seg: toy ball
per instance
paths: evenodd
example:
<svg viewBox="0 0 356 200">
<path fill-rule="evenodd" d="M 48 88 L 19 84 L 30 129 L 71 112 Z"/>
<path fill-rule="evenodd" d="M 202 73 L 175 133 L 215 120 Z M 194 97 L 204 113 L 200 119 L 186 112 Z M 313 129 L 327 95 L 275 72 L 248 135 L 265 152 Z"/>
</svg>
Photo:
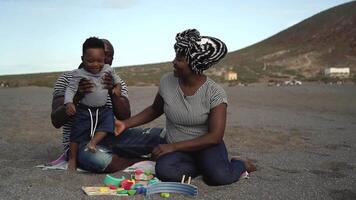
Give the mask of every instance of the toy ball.
<svg viewBox="0 0 356 200">
<path fill-rule="evenodd" d="M 161 197 L 164 198 L 169 198 L 170 196 L 170 194 L 165 192 L 163 193 L 161 193 Z"/>
</svg>

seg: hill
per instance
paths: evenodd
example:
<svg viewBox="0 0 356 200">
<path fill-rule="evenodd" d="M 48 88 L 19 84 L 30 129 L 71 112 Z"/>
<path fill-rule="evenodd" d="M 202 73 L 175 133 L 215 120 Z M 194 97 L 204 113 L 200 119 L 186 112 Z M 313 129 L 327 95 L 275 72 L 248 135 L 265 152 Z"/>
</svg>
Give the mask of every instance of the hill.
<svg viewBox="0 0 356 200">
<path fill-rule="evenodd" d="M 352 73 L 355 74 L 356 70 L 356 1 L 352 1 L 329 9 L 319 13 L 301 22 L 262 41 L 243 49 L 231 52 L 216 66 L 208 70 L 207 74 L 217 81 L 223 81 L 223 75 L 226 71 L 231 70 L 238 72 L 239 81 L 246 82 L 250 82 L 265 81 L 273 79 L 285 79 L 296 78 L 304 80 L 316 80 L 321 78 L 323 70 L 328 67 L 350 67 Z M 116 68 L 116 70 L 129 85 L 138 85 L 157 84 L 161 75 L 171 70 L 171 62 L 159 63 Z M 22 75 L 0 76 L 0 81 L 5 81 L 13 86 L 22 86 L 29 85 L 48 86 L 52 87 L 60 72 L 53 73 L 31 74 Z"/>
<path fill-rule="evenodd" d="M 249 47 L 230 53 L 224 61 L 223 65 L 231 67 L 240 74 L 247 80 L 252 79 L 256 80 L 265 78 L 282 77 L 317 78 L 326 67 L 350 67 L 352 73 L 356 71 L 356 1 L 340 5 L 319 13 L 275 35 Z"/>
</svg>

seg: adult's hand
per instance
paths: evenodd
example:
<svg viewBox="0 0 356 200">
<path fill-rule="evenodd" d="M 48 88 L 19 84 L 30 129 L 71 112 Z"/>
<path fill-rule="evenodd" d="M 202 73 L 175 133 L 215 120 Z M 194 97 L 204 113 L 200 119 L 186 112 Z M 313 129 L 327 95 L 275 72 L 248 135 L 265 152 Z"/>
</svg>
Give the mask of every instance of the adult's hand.
<svg viewBox="0 0 356 200">
<path fill-rule="evenodd" d="M 110 95 L 113 88 L 114 88 L 113 79 L 112 75 L 108 73 L 105 73 L 103 77 L 102 78 L 102 82 L 104 86 L 104 89 L 108 89 L 110 93 Z"/>
<path fill-rule="evenodd" d="M 168 153 L 176 151 L 176 149 L 174 145 L 175 144 L 161 144 L 159 145 L 152 150 L 152 154 L 153 158 L 157 159 L 161 156 Z"/>
<path fill-rule="evenodd" d="M 119 136 L 126 128 L 126 126 L 124 122 L 119 120 L 115 120 L 115 130 L 114 132 L 115 136 Z"/>
<path fill-rule="evenodd" d="M 68 116 L 71 116 L 75 114 L 76 112 L 76 108 L 74 104 L 72 103 L 68 103 L 64 106 L 66 106 L 66 112 Z"/>
<path fill-rule="evenodd" d="M 90 80 L 83 78 L 82 78 L 79 83 L 78 85 L 78 89 L 76 94 L 74 98 L 75 103 L 77 103 L 82 99 L 85 94 L 92 92 L 92 91 L 94 87 L 94 82 L 93 84 Z"/>
</svg>

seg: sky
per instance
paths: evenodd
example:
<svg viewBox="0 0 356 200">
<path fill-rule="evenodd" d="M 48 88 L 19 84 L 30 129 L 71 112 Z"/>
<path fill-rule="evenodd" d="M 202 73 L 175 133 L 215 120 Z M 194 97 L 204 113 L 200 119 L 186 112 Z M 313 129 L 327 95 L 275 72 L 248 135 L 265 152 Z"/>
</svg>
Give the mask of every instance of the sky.
<svg viewBox="0 0 356 200">
<path fill-rule="evenodd" d="M 94 36 L 107 39 L 113 44 L 115 51 L 113 66 L 115 67 L 171 61 L 174 57 L 174 46 L 176 33 L 195 27 L 203 35 L 216 37 L 225 42 L 230 52 L 235 51 L 263 40 L 297 23 L 322 11 L 349 1 L 341 0 L 293 0 L 289 1 L 281 0 L 176 0 L 41 0 L 0 0 L 0 36 L 1 40 L 0 61 L 0 75 L 63 71 L 73 70 L 81 63 L 82 43 L 89 37 Z"/>
</svg>

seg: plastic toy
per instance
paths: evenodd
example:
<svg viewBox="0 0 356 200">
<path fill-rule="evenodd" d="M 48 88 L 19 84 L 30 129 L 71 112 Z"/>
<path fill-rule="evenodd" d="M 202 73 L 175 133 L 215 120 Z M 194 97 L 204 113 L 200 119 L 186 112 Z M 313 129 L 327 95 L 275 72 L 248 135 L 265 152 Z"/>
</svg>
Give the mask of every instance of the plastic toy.
<svg viewBox="0 0 356 200">
<path fill-rule="evenodd" d="M 118 187 L 113 185 L 108 185 L 108 187 L 112 190 L 117 190 Z"/>
<path fill-rule="evenodd" d="M 143 181 L 141 180 L 145 181 L 150 180 L 154 177 L 153 176 L 150 172 L 146 172 L 141 169 L 137 169 L 133 172 L 135 173 L 134 179 L 135 177 L 135 180 L 139 181 Z"/>
<path fill-rule="evenodd" d="M 195 186 L 190 184 L 174 182 L 158 182 L 160 183 L 153 184 L 148 186 L 147 188 L 146 195 L 149 195 L 159 193 L 180 193 L 189 195 L 193 196 L 197 196 L 198 192 L 198 188 Z"/>
<path fill-rule="evenodd" d="M 99 195 L 106 195 L 123 196 L 128 196 L 128 194 L 119 194 L 117 190 L 110 190 L 109 187 L 87 187 L 83 186 L 82 189 L 88 196 Z"/>
<path fill-rule="evenodd" d="M 100 187 L 99 190 L 99 192 L 104 192 L 102 193 L 109 192 L 109 188 L 105 187 Z"/>
<path fill-rule="evenodd" d="M 112 185 L 118 187 L 121 183 L 124 179 L 125 181 L 125 177 L 123 176 L 120 178 L 116 178 L 109 175 L 106 175 L 104 179 L 104 181 L 103 181 L 106 186 Z"/>
<path fill-rule="evenodd" d="M 117 194 L 128 194 L 128 190 L 117 190 Z"/>
<path fill-rule="evenodd" d="M 189 175 L 187 183 L 184 183 L 185 179 L 185 175 L 183 175 L 181 183 L 175 182 L 159 182 L 154 184 L 148 185 L 146 193 L 146 195 L 149 195 L 159 193 L 180 193 L 189 195 L 193 196 L 197 196 L 198 192 L 198 188 L 195 186 L 190 184 L 191 178 Z"/>
<path fill-rule="evenodd" d="M 126 190 L 132 189 L 130 188 L 135 184 L 135 180 L 130 180 L 126 179 L 121 182 L 121 187 L 125 189 Z"/>
<path fill-rule="evenodd" d="M 146 192 L 146 188 L 144 187 L 138 187 L 140 188 L 136 188 L 136 194 L 145 194 Z"/>
<path fill-rule="evenodd" d="M 161 193 L 161 197 L 164 198 L 169 198 L 170 196 L 170 194 L 165 192 L 163 193 Z"/>
<path fill-rule="evenodd" d="M 156 177 L 150 180 L 149 181 L 148 183 L 149 185 L 158 183 L 159 182 L 159 178 L 158 180 Z"/>
<path fill-rule="evenodd" d="M 136 194 L 136 190 L 128 190 L 128 195 L 131 196 L 135 195 Z"/>
</svg>

